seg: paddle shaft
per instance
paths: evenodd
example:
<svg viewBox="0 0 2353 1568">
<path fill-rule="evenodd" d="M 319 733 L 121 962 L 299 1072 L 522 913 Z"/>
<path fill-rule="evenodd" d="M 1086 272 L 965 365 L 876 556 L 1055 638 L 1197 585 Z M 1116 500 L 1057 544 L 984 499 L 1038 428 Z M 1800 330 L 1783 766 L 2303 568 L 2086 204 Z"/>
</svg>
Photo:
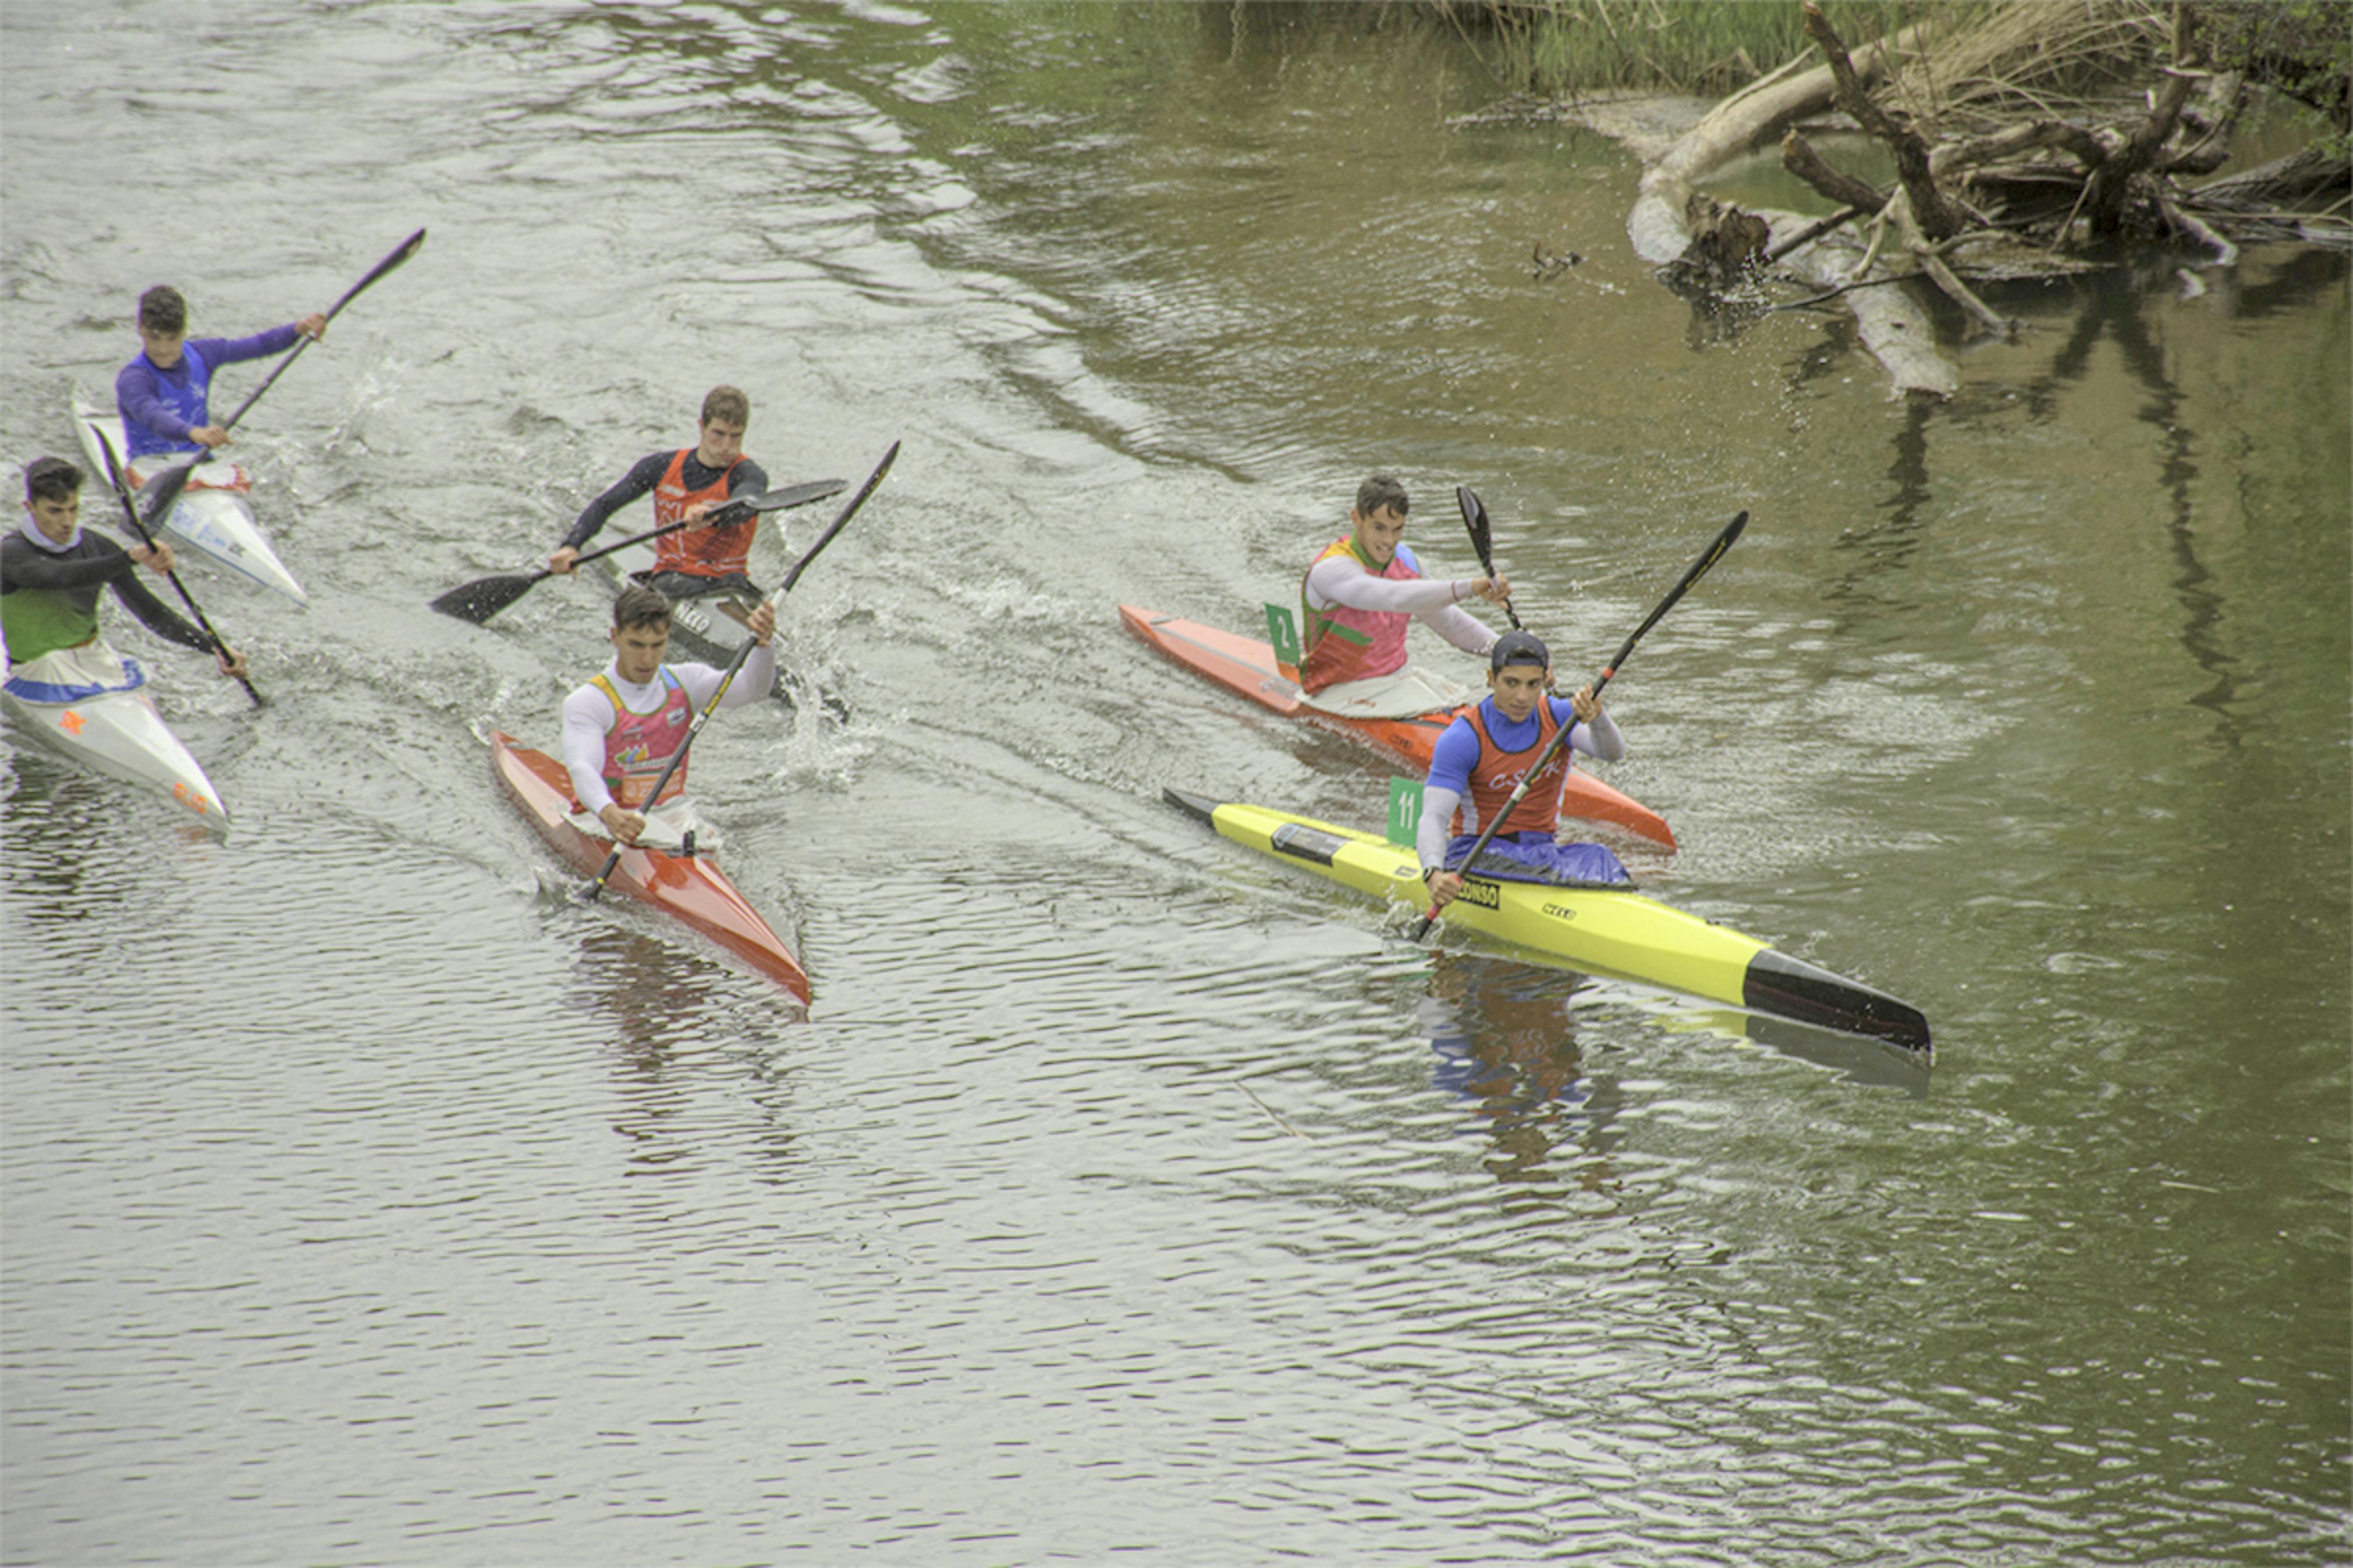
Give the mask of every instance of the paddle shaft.
<svg viewBox="0 0 2353 1568">
<path fill-rule="evenodd" d="M 325 315 L 325 323 L 331 322 L 352 300 L 381 278 L 406 261 L 423 245 L 427 231 L 421 228 L 396 247 L 341 297 Z M 274 367 L 267 377 L 219 426 L 225 433 L 232 428 L 315 339 L 306 336 Z"/>
<path fill-rule="evenodd" d="M 719 706 L 759 639 L 747 637 L 727 666 L 716 689 L 689 725 L 688 731 L 643 798 L 653 804 L 684 763 L 691 746 Z M 895 440 L 871 474 L 811 547 L 805 552 L 766 603 L 777 607 L 802 574 L 860 510 L 891 468 L 901 447 Z M 578 895 L 583 902 L 597 900 L 628 847 L 617 842 L 596 877 Z"/>
<path fill-rule="evenodd" d="M 1745 529 L 1749 514 L 1743 510 L 1725 527 L 1627 640 L 1590 688 L 1597 699 L 1643 637 L 1725 552 Z M 1482 832 L 1461 863 L 1466 872 L 1474 866 L 1502 824 L 1526 795 L 1532 784 L 1567 742 L 1576 725 L 1563 724 Z M 1419 942 L 1440 916 L 1442 908 L 1434 901 L 1418 921 L 1409 939 Z"/>
<path fill-rule="evenodd" d="M 131 528 L 152 552 L 157 545 L 147 521 L 142 521 L 126 485 L 111 445 L 102 427 L 95 428 L 106 464 L 110 481 Z M 190 466 L 179 466 L 158 484 L 150 516 L 158 521 L 169 513 L 187 482 Z M 189 593 L 174 569 L 166 574 L 200 629 L 211 639 L 216 653 L 227 651 L 227 646 Z M 266 706 L 266 700 L 246 676 L 235 676 L 246 690 L 255 707 Z"/>
<path fill-rule="evenodd" d="M 1490 520 L 1482 501 L 1468 486 L 1458 486 L 1457 498 L 1466 528 L 1484 574 L 1492 581 L 1496 575 L 1492 554 L 1492 539 Z M 1514 629 L 1522 629 L 1522 625 L 1507 595 L 1503 604 Z"/>
<path fill-rule="evenodd" d="M 807 482 L 755 496 L 733 498 L 715 512 L 700 519 L 681 520 L 575 556 L 573 564 L 581 564 L 685 528 L 709 523 L 730 507 L 745 507 L 754 513 L 783 510 L 824 498 L 844 488 L 842 480 Z M 473 581 L 448 592 L 432 601 L 431 607 L 480 626 L 540 582 L 555 574 L 552 568 L 541 568 L 527 575 L 499 575 Z"/>
<path fill-rule="evenodd" d="M 681 520 L 575 556 L 573 564 L 576 566 L 681 529 L 700 525 L 719 526 L 718 515 L 733 506 L 743 506 L 756 513 L 798 506 L 839 490 L 841 481 L 816 481 L 752 497 L 732 498 L 702 518 Z M 533 574 L 533 582 L 554 574 L 543 568 Z"/>
</svg>

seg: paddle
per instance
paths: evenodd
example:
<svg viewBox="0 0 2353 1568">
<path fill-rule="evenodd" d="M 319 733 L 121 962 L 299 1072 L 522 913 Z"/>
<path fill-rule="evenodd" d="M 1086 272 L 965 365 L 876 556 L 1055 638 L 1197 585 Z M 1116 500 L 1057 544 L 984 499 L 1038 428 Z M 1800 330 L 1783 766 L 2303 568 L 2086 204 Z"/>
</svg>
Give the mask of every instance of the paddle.
<svg viewBox="0 0 2353 1568">
<path fill-rule="evenodd" d="M 766 602 L 778 606 L 810 564 L 857 512 L 888 473 L 901 447 L 895 440 L 871 474 L 812 546 L 802 556 Z M 654 802 L 684 763 L 688 751 L 723 698 L 758 640 L 748 636 L 734 655 L 714 691 L 690 724 L 686 734 L 646 794 L 646 802 Z M 594 880 L 574 893 L 575 900 L 583 903 L 596 901 L 628 847 L 617 842 Z"/>
<path fill-rule="evenodd" d="M 147 521 L 142 521 L 125 480 L 111 443 L 102 426 L 94 426 L 111 484 L 134 532 L 152 551 L 156 545 L 150 523 L 159 527 L 185 488 L 192 468 L 179 465 L 168 470 L 156 484 Z M 203 613 L 174 570 L 167 575 L 200 629 L 212 639 L 215 653 L 226 650 L 227 646 Z M 236 676 L 257 708 L 268 705 L 265 700 L 247 677 Z"/>
<path fill-rule="evenodd" d="M 524 595 L 532 586 L 555 574 L 544 567 L 529 574 L 491 576 L 461 584 L 431 601 L 431 608 L 480 626 Z M 727 514 L 739 508 L 756 513 L 787 509 L 826 498 L 846 488 L 846 481 L 831 479 L 801 484 L 752 497 L 732 498 L 724 506 L 698 521 L 708 524 L 742 521 Z M 681 520 L 576 556 L 575 566 L 692 525 Z"/>
<path fill-rule="evenodd" d="M 1745 528 L 1749 513 L 1743 510 L 1732 520 L 1630 636 L 1590 688 L 1597 698 L 1630 654 L 1639 641 L 1730 548 Z M 1479 836 L 1461 863 L 1465 869 L 1474 866 L 1501 825 L 1525 796 L 1533 781 L 1543 773 L 1574 730 L 1574 723 L 1560 726 L 1552 739 Z M 1410 931 L 1409 940 L 1419 942 L 1440 915 L 1440 907 L 1434 902 Z"/>
<path fill-rule="evenodd" d="M 421 228 L 396 247 L 341 297 L 325 315 L 325 323 L 330 323 L 353 298 L 413 256 L 425 240 L 427 231 Z M 277 379 L 316 340 L 305 335 L 220 426 L 225 431 L 233 427 Z"/>
<path fill-rule="evenodd" d="M 1488 514 L 1479 498 L 1466 486 L 1457 486 L 1458 503 L 1475 552 L 1486 576 L 1492 580 L 1496 574 L 1492 554 L 1492 535 Z M 1503 603 L 1514 629 L 1521 629 L 1521 623 L 1507 596 Z"/>
</svg>

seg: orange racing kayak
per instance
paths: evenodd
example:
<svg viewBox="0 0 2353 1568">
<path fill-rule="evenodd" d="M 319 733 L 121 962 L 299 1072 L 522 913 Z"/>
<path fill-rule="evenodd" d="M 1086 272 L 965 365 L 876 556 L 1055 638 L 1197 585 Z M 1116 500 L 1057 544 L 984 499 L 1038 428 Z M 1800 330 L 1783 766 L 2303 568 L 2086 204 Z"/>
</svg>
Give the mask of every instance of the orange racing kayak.
<svg viewBox="0 0 2353 1568">
<path fill-rule="evenodd" d="M 1146 609 L 1123 605 L 1119 611 L 1130 632 L 1180 665 L 1278 713 L 1352 736 L 1426 775 L 1436 742 L 1454 716 L 1451 709 L 1402 718 L 1357 718 L 1320 710 L 1306 701 L 1297 682 L 1283 671 L 1270 643 Z M 1677 841 L 1662 816 L 1579 769 L 1572 769 L 1563 794 L 1563 816 L 1610 823 L 1672 848 Z"/>
<path fill-rule="evenodd" d="M 647 847 L 624 848 L 607 884 L 677 919 L 786 987 L 804 1005 L 811 999 L 807 976 L 792 951 L 722 872 L 709 850 L 684 854 Z M 560 760 L 522 746 L 502 732 L 491 735 L 493 767 L 501 784 L 536 829 L 568 864 L 590 877 L 600 871 L 614 842 L 573 826 L 574 801 L 569 775 Z"/>
</svg>

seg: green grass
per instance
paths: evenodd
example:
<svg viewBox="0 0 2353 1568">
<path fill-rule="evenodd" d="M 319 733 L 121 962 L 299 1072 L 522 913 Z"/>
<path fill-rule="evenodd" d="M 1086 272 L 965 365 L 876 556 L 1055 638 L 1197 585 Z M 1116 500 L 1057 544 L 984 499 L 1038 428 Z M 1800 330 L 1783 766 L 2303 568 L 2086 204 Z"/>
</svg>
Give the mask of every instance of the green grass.
<svg viewBox="0 0 2353 1568">
<path fill-rule="evenodd" d="M 1451 0 L 1439 13 L 1468 37 L 1508 88 L 1557 98 L 1609 89 L 1651 89 L 1721 95 L 1776 68 L 1810 48 L 1798 0 Z M 1991 7 L 1961 0 L 1829 0 L 1824 12 L 1852 50 L 1932 15 L 1947 26 L 1965 26 Z"/>
</svg>

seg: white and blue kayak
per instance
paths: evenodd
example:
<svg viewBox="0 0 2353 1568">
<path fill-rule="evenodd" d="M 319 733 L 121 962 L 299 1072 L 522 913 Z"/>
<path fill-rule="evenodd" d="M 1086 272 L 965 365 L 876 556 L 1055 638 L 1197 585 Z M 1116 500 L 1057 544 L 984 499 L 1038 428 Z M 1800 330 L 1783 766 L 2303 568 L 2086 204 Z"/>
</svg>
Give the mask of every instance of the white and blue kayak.
<svg viewBox="0 0 2353 1568">
<path fill-rule="evenodd" d="M 307 594 L 277 555 L 258 525 L 248 497 L 252 483 L 240 466 L 223 460 L 199 461 L 181 498 L 162 527 L 173 546 L 223 566 L 247 582 L 272 590 L 307 607 Z M 137 491 L 170 464 L 153 454 L 132 461 L 122 458 L 128 447 L 120 416 L 100 413 L 77 395 L 71 406 L 78 437 L 100 495 L 105 491 L 107 466 L 100 432 L 125 468 L 126 481 Z M 85 521 L 94 518 L 122 530 L 119 507 L 110 500 L 107 505 L 86 511 Z"/>
<path fill-rule="evenodd" d="M 147 677 L 136 660 L 118 655 L 100 638 L 79 647 L 57 650 L 13 668 L 0 689 L 0 706 L 16 733 L 64 755 L 90 770 L 164 796 L 214 834 L 227 836 L 229 815 L 204 769 L 167 725 L 145 689 Z"/>
</svg>

